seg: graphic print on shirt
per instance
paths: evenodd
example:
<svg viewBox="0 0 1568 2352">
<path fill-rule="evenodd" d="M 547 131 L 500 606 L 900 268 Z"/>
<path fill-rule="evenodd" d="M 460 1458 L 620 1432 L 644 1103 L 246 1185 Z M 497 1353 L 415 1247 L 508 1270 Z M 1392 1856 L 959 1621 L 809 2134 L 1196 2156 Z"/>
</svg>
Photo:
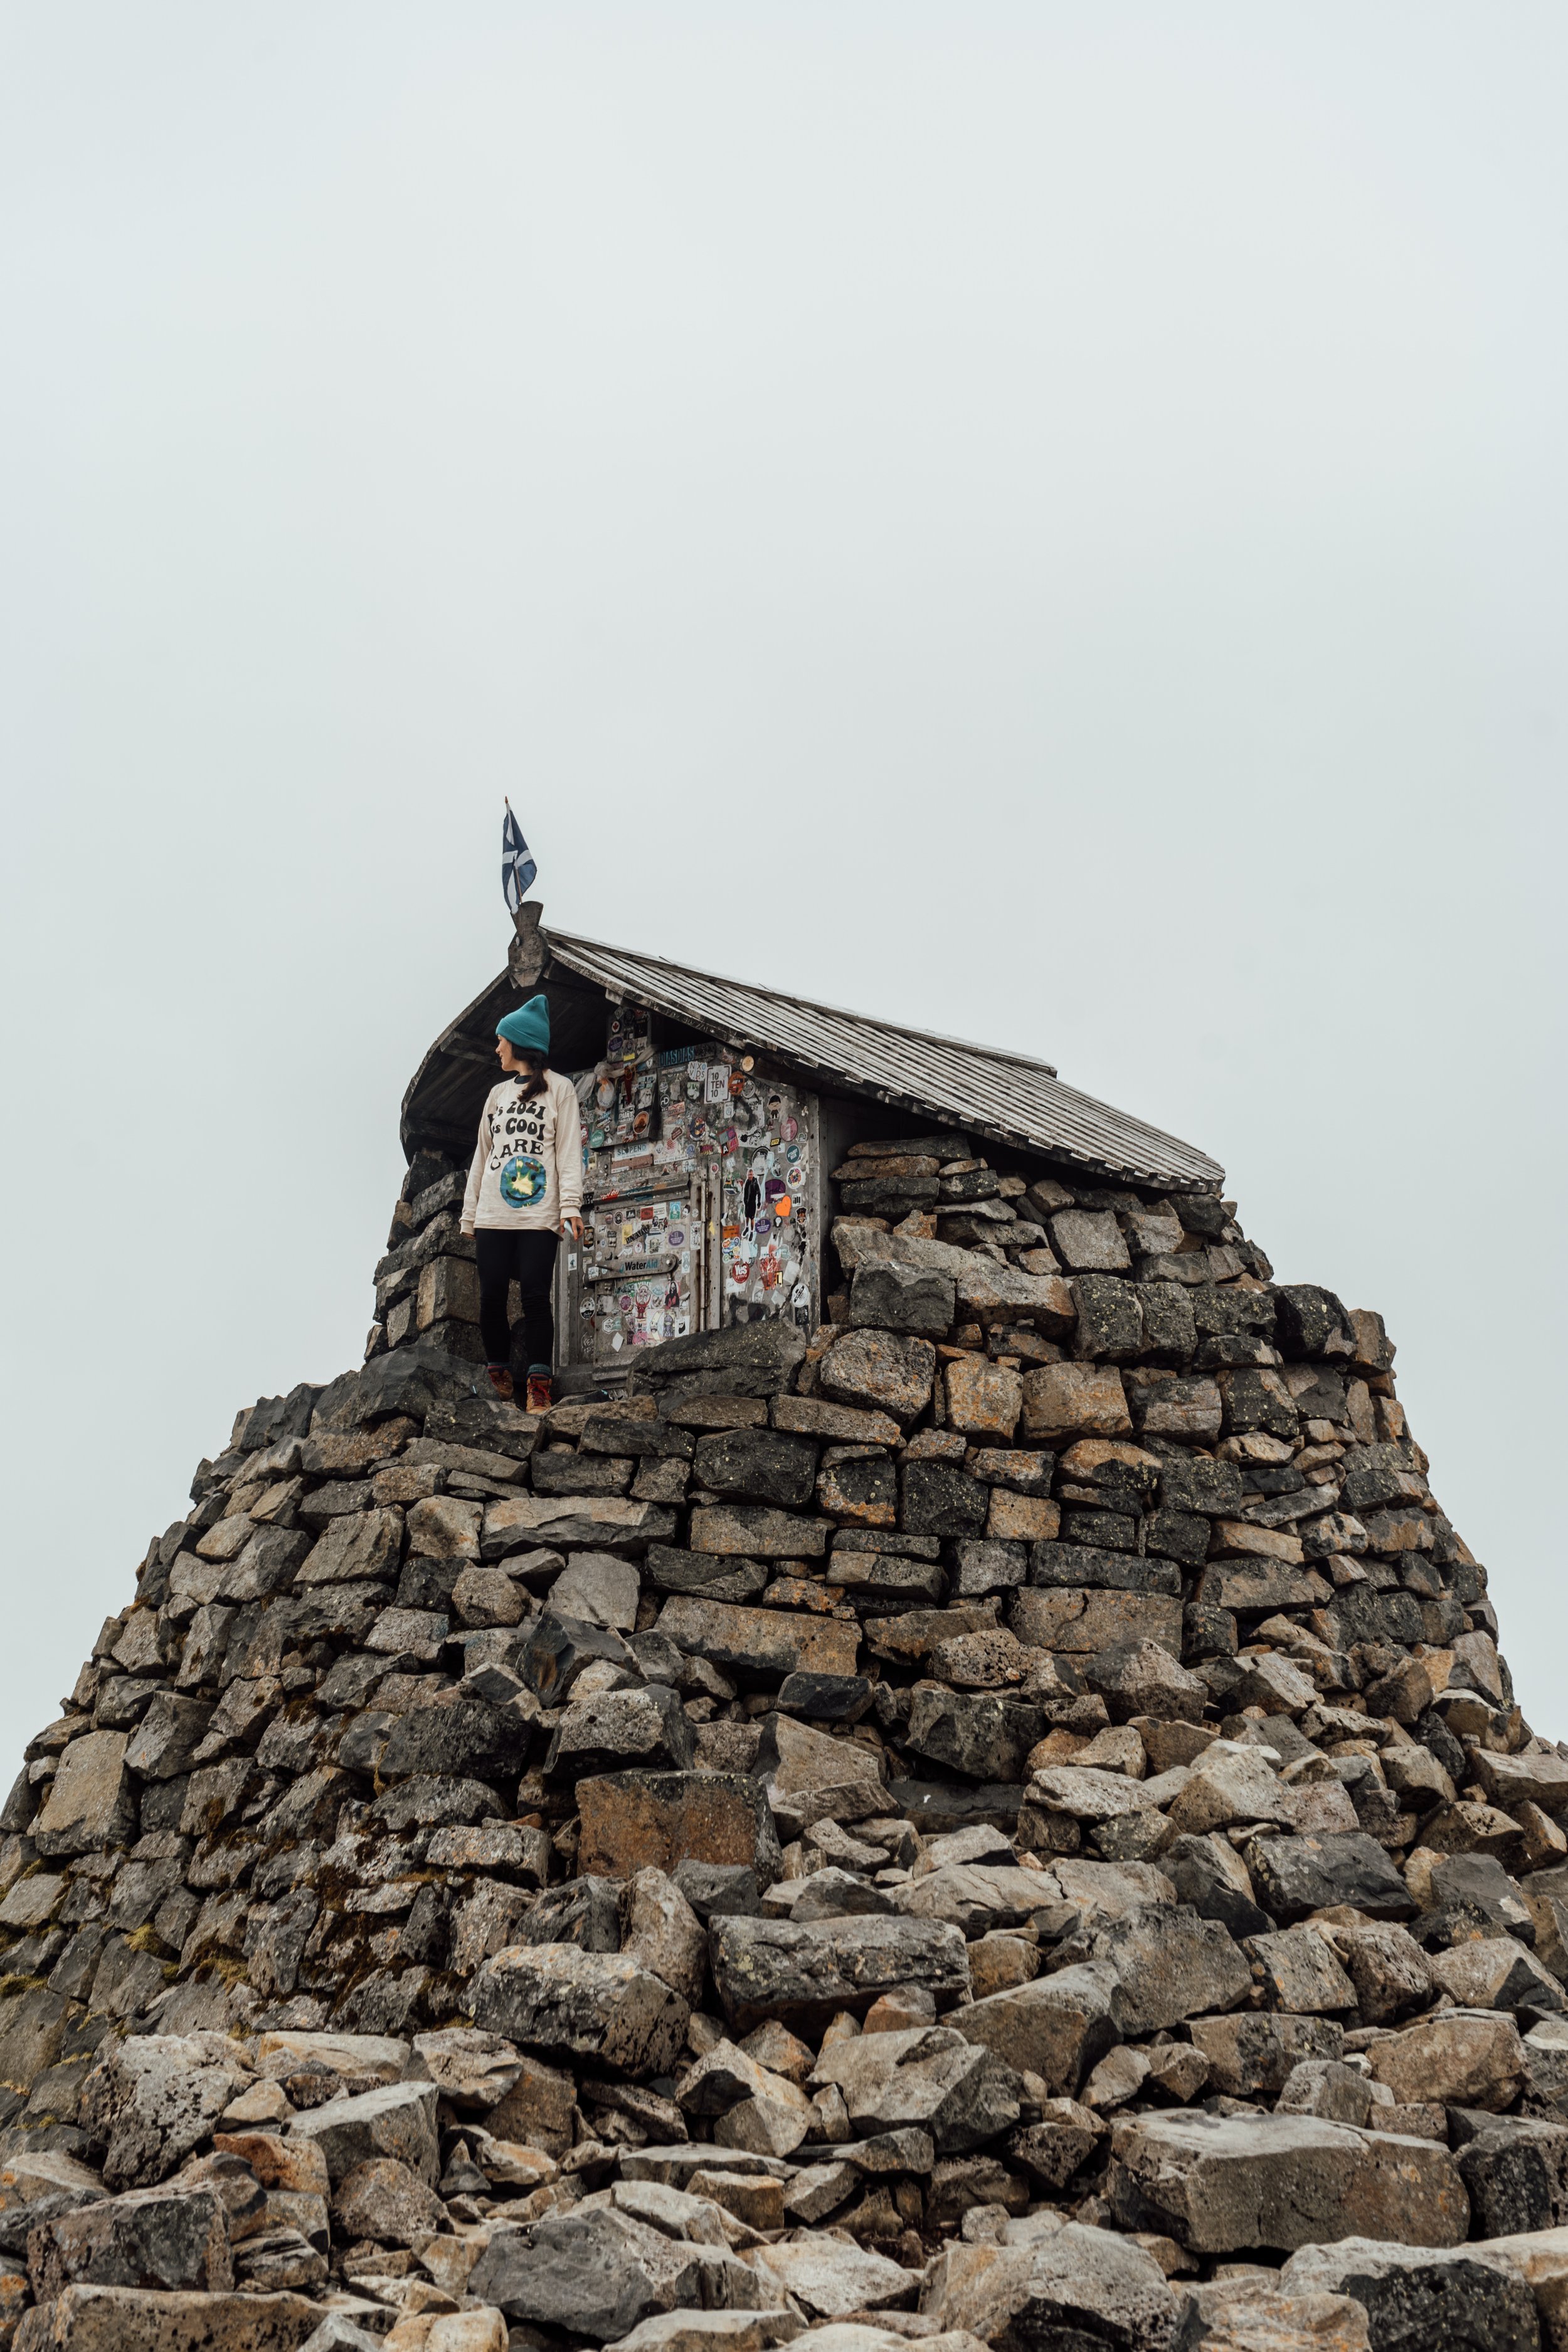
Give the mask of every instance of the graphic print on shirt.
<svg viewBox="0 0 1568 2352">
<path fill-rule="evenodd" d="M 543 1155 L 548 1097 L 542 1094 L 517 1100 L 504 1109 L 500 1107 L 491 1115 L 492 1150 L 489 1168 L 499 1172 L 498 1181 L 501 1199 L 509 1207 L 527 1209 L 542 1200 L 547 1188 L 547 1172 Z"/>
</svg>

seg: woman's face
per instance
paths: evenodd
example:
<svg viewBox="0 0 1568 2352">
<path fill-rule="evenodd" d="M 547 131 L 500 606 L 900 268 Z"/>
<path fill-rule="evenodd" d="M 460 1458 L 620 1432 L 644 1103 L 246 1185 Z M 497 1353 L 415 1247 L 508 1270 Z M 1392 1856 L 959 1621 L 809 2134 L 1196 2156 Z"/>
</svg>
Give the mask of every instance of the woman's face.
<svg viewBox="0 0 1568 2352">
<path fill-rule="evenodd" d="M 498 1059 L 503 1072 L 533 1076 L 537 1068 L 537 1057 L 516 1048 L 510 1040 L 502 1036 L 497 1036 L 496 1046 Z"/>
</svg>

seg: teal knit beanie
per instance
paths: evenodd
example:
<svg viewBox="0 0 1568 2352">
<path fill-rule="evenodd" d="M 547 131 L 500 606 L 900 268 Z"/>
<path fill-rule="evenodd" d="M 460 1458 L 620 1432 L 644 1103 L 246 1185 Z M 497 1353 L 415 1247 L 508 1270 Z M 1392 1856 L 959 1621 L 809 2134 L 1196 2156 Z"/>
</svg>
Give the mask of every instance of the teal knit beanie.
<svg viewBox="0 0 1568 2352">
<path fill-rule="evenodd" d="M 521 1051 L 542 1055 L 548 1055 L 551 1039 L 550 1015 L 547 1000 L 543 994 L 537 994 L 498 1021 L 496 1034 Z"/>
</svg>

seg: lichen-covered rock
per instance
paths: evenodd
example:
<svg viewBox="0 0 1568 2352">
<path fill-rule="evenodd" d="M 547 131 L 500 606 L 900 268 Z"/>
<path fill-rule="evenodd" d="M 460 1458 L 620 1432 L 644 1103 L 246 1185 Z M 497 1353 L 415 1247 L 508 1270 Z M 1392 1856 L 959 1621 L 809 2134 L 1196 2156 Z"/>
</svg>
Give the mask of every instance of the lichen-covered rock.
<svg viewBox="0 0 1568 2352">
<path fill-rule="evenodd" d="M 469 1985 L 468 2004 L 477 2026 L 548 2055 L 594 2057 L 610 2068 L 634 2076 L 669 2073 L 679 2055 L 689 2014 L 688 2003 L 666 1983 L 629 1955 L 583 1951 L 569 1943 L 507 1948 L 484 1963 Z"/>
<path fill-rule="evenodd" d="M 233 2095 L 237 2071 L 222 2061 L 222 2036 L 182 2037 L 136 2036 L 110 2046 L 82 2085 L 79 2112 L 82 2126 L 91 2142 L 105 2148 L 103 2177 L 110 2187 L 137 2187 L 160 2182 L 209 2134 Z"/>
<path fill-rule="evenodd" d="M 918 1985 L 927 1990 L 939 2006 L 948 2006 L 970 1990 L 963 1937 L 947 1922 L 878 1917 L 797 1925 L 784 1920 L 716 1917 L 710 1926 L 710 1958 L 715 1990 L 727 2015 L 744 2031 L 769 2016 L 800 2030 L 820 2027 L 840 2010 L 860 2013 L 892 1986 Z"/>
</svg>

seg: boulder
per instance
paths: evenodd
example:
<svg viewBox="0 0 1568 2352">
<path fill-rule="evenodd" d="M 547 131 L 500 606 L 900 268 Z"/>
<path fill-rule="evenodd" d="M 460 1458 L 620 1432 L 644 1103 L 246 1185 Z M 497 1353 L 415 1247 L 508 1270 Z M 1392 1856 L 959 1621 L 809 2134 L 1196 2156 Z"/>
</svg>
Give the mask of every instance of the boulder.
<svg viewBox="0 0 1568 2352">
<path fill-rule="evenodd" d="M 39 1852 L 47 1856 L 68 1856 L 126 1843 L 132 1832 L 136 1816 L 134 1784 L 124 1763 L 129 1738 L 123 1731 L 87 1731 L 68 1745 L 30 1833 Z"/>
<path fill-rule="evenodd" d="M 1287 2293 L 1273 2285 L 1268 2275 L 1221 2278 L 1191 2290 L 1191 2301 L 1202 2327 L 1202 2352 L 1370 2352 L 1366 2314 L 1360 2304 L 1344 2295 L 1309 2292 Z"/>
<path fill-rule="evenodd" d="M 626 1955 L 586 1952 L 566 1943 L 510 1948 L 487 1959 L 469 1984 L 466 2003 L 477 2026 L 548 2055 L 595 2057 L 614 2071 L 634 2075 L 669 2073 L 684 2040 L 689 2011 L 688 2003 L 661 1979 Z"/>
<path fill-rule="evenodd" d="M 1246 2117 L 1189 2113 L 1140 2117 L 1115 2126 L 1104 2195 L 1122 2227 L 1164 2232 L 1195 2252 L 1226 2254 L 1251 2248 L 1289 2249 L 1346 2234 L 1394 2239 L 1415 2244 L 1447 2246 L 1461 2242 L 1469 2226 L 1468 2200 L 1448 2151 L 1424 2141 L 1352 2129 L 1315 2117 L 1276 2114 Z"/>
<path fill-rule="evenodd" d="M 1277 1921 L 1286 1925 L 1319 1910 L 1344 1905 L 1373 1919 L 1406 1920 L 1416 1907 L 1405 1884 L 1382 1846 L 1363 1832 L 1330 1835 L 1258 1838 L 1247 1849 L 1247 1859 L 1260 1902 Z"/>
<path fill-rule="evenodd" d="M 823 1395 L 841 1404 L 882 1412 L 906 1428 L 927 1405 L 934 1390 L 936 1352 L 929 1339 L 886 1330 L 854 1329 L 834 1341 L 820 1362 L 817 1383 Z"/>
<path fill-rule="evenodd" d="M 629 1689 L 595 1693 L 584 1698 L 572 1700 L 562 1712 L 545 1759 L 547 1776 L 570 1781 L 622 1767 L 689 1769 L 693 1756 L 693 1731 L 676 1691 L 655 1684 Z"/>
<path fill-rule="evenodd" d="M 434 2082 L 442 2096 L 460 2114 L 484 2114 L 505 2098 L 521 2079 L 525 2063 L 521 2053 L 505 2037 L 468 2028 L 444 2028 L 416 2035 L 412 2046 L 411 2076 Z"/>
<path fill-rule="evenodd" d="M 585 1779 L 576 1787 L 581 1829 L 578 1864 L 580 1871 L 620 1879 L 649 1866 L 671 1873 L 686 1862 L 751 1871 L 757 1885 L 771 1884 L 781 1869 L 778 1840 L 762 1782 L 745 1774 L 725 1772 L 626 1770 Z"/>
<path fill-rule="evenodd" d="M 944 1338 L 954 1319 L 954 1284 L 952 1277 L 932 1269 L 905 1266 L 885 1260 L 870 1260 L 858 1266 L 850 1276 L 849 1321 L 851 1328 L 872 1328 L 889 1333 L 919 1334 L 936 1340 Z"/>
<path fill-rule="evenodd" d="M 656 1629 L 679 1649 L 686 1649 L 719 1666 L 751 1674 L 782 1676 L 796 1671 L 852 1676 L 858 1662 L 858 1628 L 834 1619 L 800 1615 L 780 1609 L 755 1609 L 678 1594 L 663 1602 Z"/>
<path fill-rule="evenodd" d="M 33 2229 L 27 2240 L 27 2273 L 37 2300 L 45 2304 L 79 2282 L 130 2287 L 227 2293 L 233 2285 L 227 2214 L 216 2189 L 182 2185 L 145 2189 L 48 2217 Z"/>
<path fill-rule="evenodd" d="M 353 2171 L 377 2159 L 394 2158 L 426 2185 L 434 2187 L 441 2169 L 437 2126 L 437 2089 L 432 2082 L 384 2084 L 360 2095 L 335 2098 L 292 2119 L 289 2137 L 310 2142 L 321 2152 L 331 2181 L 337 2184 Z"/>
<path fill-rule="evenodd" d="M 1083 1670 L 1086 1684 L 1104 1697 L 1113 1720 L 1121 1724 L 1142 1715 L 1170 1720 L 1201 1722 L 1208 1698 L 1206 1685 L 1179 1664 L 1166 1645 L 1153 1640 L 1133 1639 L 1113 1644 L 1090 1661 Z"/>
<path fill-rule="evenodd" d="M 1017 2073 L 1038 2075 L 1051 2095 L 1075 2095 L 1089 2071 L 1120 2037 L 1113 2012 L 1118 1979 L 1110 1964 L 1098 1960 L 1076 1965 L 992 1994 L 953 2011 L 949 2023 L 966 2040 L 986 2046 Z"/>
<path fill-rule="evenodd" d="M 390 1781 L 419 1777 L 489 1780 L 517 1776 L 527 1757 L 530 1725 L 516 1709 L 468 1695 L 460 1685 L 395 1719 L 378 1763 L 380 1777 Z"/>
<path fill-rule="evenodd" d="M 1094 1657 L 1123 1643 L 1147 1641 L 1157 1643 L 1179 1662 L 1183 1641 L 1183 1605 L 1179 1597 L 1157 1593 L 1074 1587 L 1050 1590 L 1027 1588 L 1014 1592 L 1007 1610 L 1009 1626 L 1025 1645 L 1079 1658 Z"/>
<path fill-rule="evenodd" d="M 558 1617 L 628 1633 L 636 1624 L 640 1580 L 635 1563 L 610 1553 L 585 1549 L 577 1552 L 550 1588 L 549 1607 Z"/>
<path fill-rule="evenodd" d="M 1496 2013 L 1469 2013 L 1449 2011 L 1374 2041 L 1366 2055 L 1373 2079 L 1388 2086 L 1399 2105 L 1429 2100 L 1495 2112 L 1508 2108 L 1517 2095 L 1524 2075 L 1525 2057 L 1514 2020 Z"/>
<path fill-rule="evenodd" d="M 825 2048 L 808 2082 L 813 2089 L 834 2084 L 843 2095 L 851 2124 L 862 2134 L 899 2131 L 910 2126 L 924 2128 L 938 2151 L 946 2156 L 977 2148 L 1019 2122 L 1023 2087 L 1018 2074 L 986 2048 L 943 2026 L 843 2037 Z"/>
<path fill-rule="evenodd" d="M 788 1389 L 793 1372 L 805 1355 L 806 1340 L 792 1323 L 782 1319 L 729 1327 L 691 1334 L 637 1351 L 629 1386 L 632 1396 L 656 1393 L 669 1406 L 690 1397 L 710 1395 L 727 1398 L 772 1397 Z"/>
<path fill-rule="evenodd" d="M 1458 2154 L 1458 2168 L 1470 2199 L 1474 2226 L 1483 2237 L 1544 2231 L 1568 2221 L 1568 2126 L 1526 2116 L 1497 2116 L 1483 2111 L 1455 2109 L 1450 2116 L 1450 2135 Z"/>
<path fill-rule="evenodd" d="M 766 1717 L 756 1756 L 756 1772 L 765 1787 L 770 1806 L 785 1836 L 796 1837 L 816 1821 L 851 1822 L 886 1812 L 889 1800 L 875 1751 L 855 1740 L 837 1738 L 796 1722 L 781 1711 Z"/>
<path fill-rule="evenodd" d="M 388 2245 L 415 2246 L 441 2227 L 447 2218 L 445 2209 L 433 2189 L 408 2166 L 395 2158 L 374 2158 L 353 2167 L 338 2180 L 331 2204 L 333 2222 L 349 2241 L 374 2240 Z"/>
<path fill-rule="evenodd" d="M 704 2293 L 713 2278 L 729 2284 L 736 2272 L 749 2284 L 752 2277 L 721 2248 L 692 2245 L 614 2208 L 600 2207 L 583 2211 L 552 2211 L 529 2228 L 499 2228 L 468 2278 L 469 2295 L 497 2307 L 511 2321 L 562 2330 L 576 2339 L 615 2344 L 650 2314 L 727 2299 Z M 736 2301 L 747 2290 L 737 2281 Z"/>
<path fill-rule="evenodd" d="M 83 2284 L 68 2287 L 55 2301 L 26 2315 L 14 2339 L 16 2352 L 298 2352 L 321 2320 L 321 2306 L 299 2294 L 147 2290 L 122 2286 Z"/>
<path fill-rule="evenodd" d="M 1505 2263 L 1488 2260 L 1480 2250 L 1432 2251 L 1415 2245 L 1394 2246 L 1358 2233 L 1331 2244 L 1310 2244 L 1292 2253 L 1280 2273 L 1280 2287 L 1289 2292 L 1348 2295 L 1366 2312 L 1372 2352 L 1423 2352 L 1426 2347 L 1471 2347 L 1488 2352 L 1532 2352 L 1542 2340 L 1530 2286 Z"/>
<path fill-rule="evenodd" d="M 806 2323 L 794 2311 L 679 2310 L 651 2315 L 623 2339 L 618 2352 L 772 2352 L 797 2336 Z"/>
<path fill-rule="evenodd" d="M 1250 2011 L 1209 2018 L 1194 2018 L 1187 2026 L 1191 2042 L 1208 2064 L 1208 2088 L 1225 2096 L 1251 2099 L 1278 2097 L 1297 2067 L 1305 2063 L 1338 2061 L 1343 2050 L 1343 2029 L 1336 2022 L 1318 2017 Z"/>
<path fill-rule="evenodd" d="M 1261 1970 L 1260 1984 L 1265 2003 L 1276 2009 L 1304 2014 L 1333 2014 L 1352 2011 L 1358 2006 L 1355 1988 L 1337 1959 L 1327 1939 L 1308 1926 L 1251 1937 L 1246 1948 L 1256 1968 Z"/>
<path fill-rule="evenodd" d="M 1092 1957 L 1112 1968 L 1116 1979 L 1111 1997 L 1111 2015 L 1120 2033 L 1139 2038 L 1169 2028 L 1196 2014 L 1234 2009 L 1251 1993 L 1253 1971 L 1222 1924 L 1204 1917 L 1187 1906 L 1161 1903 L 1141 1906 L 1100 1929 L 1093 1939 Z"/>
<path fill-rule="evenodd" d="M 710 1921 L 710 1959 L 715 1988 L 725 2013 L 742 2032 L 770 2017 L 802 2032 L 825 2025 L 840 2010 L 862 2015 L 875 1999 L 893 1986 L 923 1986 L 942 2008 L 969 1993 L 969 1975 L 963 1936 L 948 1922 L 873 1916 L 811 1923 L 721 1916 Z"/>
<path fill-rule="evenodd" d="M 1047 1719 L 1042 1708 L 1000 1693 L 954 1692 L 939 1682 L 917 1682 L 911 1694 L 906 1744 L 912 1752 L 944 1769 L 980 1781 L 1006 1781 L 1020 1779 L 1030 1749 L 1046 1734 Z"/>
<path fill-rule="evenodd" d="M 664 1982 L 693 2009 L 699 2005 L 705 1979 L 706 1937 L 704 1927 L 677 1885 L 661 1869 L 643 1868 L 631 1878 L 623 1894 L 620 1922 L 622 1955 Z"/>
<path fill-rule="evenodd" d="M 758 2248 L 755 2259 L 757 2272 L 813 2316 L 832 2319 L 864 2310 L 906 2307 L 913 2304 L 918 2285 L 917 2275 L 881 2254 L 827 2234 L 805 2231 L 788 2241 Z"/>
<path fill-rule="evenodd" d="M 1071 2222 L 1030 2244 L 949 2244 L 934 2258 L 922 2294 L 922 2313 L 943 2331 L 961 2331 L 1010 2352 L 1088 2352 L 1090 2347 L 1115 2347 L 1115 2352 L 1179 2352 L 1191 2339 L 1184 2303 L 1171 2289 L 1159 2264 L 1144 2247 L 1103 2228 Z"/>
<path fill-rule="evenodd" d="M 82 2085 L 79 2108 L 80 2124 L 93 2142 L 106 2147 L 102 2178 L 110 2188 L 143 2186 L 161 2181 L 208 2135 L 237 2088 L 237 2070 L 216 2057 L 224 2045 L 222 2036 L 185 2038 L 153 2035 L 110 2043 Z"/>
</svg>

